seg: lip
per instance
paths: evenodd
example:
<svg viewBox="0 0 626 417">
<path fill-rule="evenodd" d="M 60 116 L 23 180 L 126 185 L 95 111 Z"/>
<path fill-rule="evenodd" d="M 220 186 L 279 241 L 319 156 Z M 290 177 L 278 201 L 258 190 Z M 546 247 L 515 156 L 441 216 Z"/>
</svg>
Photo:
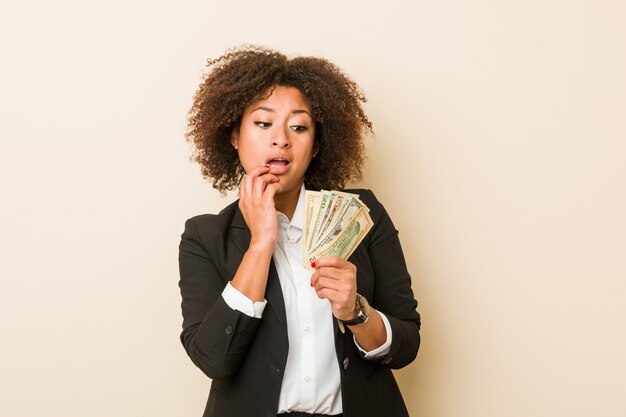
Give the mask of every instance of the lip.
<svg viewBox="0 0 626 417">
<path fill-rule="evenodd" d="M 285 156 L 281 155 L 277 155 L 269 158 L 265 163 L 270 166 L 270 173 L 280 175 L 278 174 L 283 174 L 289 170 L 290 166 L 290 160 Z M 273 163 L 273 161 L 283 161 L 280 163 Z"/>
</svg>

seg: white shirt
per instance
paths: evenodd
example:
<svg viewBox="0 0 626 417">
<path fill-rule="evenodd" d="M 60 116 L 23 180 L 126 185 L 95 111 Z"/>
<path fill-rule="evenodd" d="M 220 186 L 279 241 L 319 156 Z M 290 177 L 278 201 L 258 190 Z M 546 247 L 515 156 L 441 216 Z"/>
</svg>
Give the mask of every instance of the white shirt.
<svg viewBox="0 0 626 417">
<path fill-rule="evenodd" d="M 304 202 L 304 187 L 303 185 L 291 223 L 283 213 L 278 213 L 279 226 L 278 241 L 274 250 L 273 258 L 278 274 L 285 303 L 288 330 L 289 350 L 280 393 L 278 414 L 293 411 L 331 415 L 343 413 L 340 392 L 340 372 L 335 350 L 332 311 L 328 300 L 319 298 L 310 284 L 311 272 L 302 265 L 302 245 Z M 261 317 L 267 301 L 254 302 L 237 290 L 229 283 L 222 294 L 223 298 L 230 307 L 252 317 Z M 383 356 L 388 353 L 392 338 L 390 325 L 387 318 L 379 311 L 387 332 L 387 340 L 383 345 L 373 351 L 365 352 L 354 339 L 356 346 L 369 358 Z"/>
</svg>

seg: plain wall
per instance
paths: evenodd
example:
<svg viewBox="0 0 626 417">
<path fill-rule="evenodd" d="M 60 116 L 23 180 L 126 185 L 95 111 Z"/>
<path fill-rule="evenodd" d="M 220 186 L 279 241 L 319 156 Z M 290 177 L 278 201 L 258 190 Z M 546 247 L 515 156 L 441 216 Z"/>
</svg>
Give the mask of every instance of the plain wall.
<svg viewBox="0 0 626 417">
<path fill-rule="evenodd" d="M 0 7 L 0 228 L 0 415 L 15 417 L 201 416 L 210 382 L 188 359 L 178 339 L 181 325 L 177 249 L 184 220 L 195 214 L 218 211 L 235 197 L 221 198 L 188 159 L 192 149 L 184 140 L 187 113 L 207 60 L 243 42 L 262 44 L 291 54 L 322 55 L 344 68 L 365 90 L 376 136 L 367 140 L 369 159 L 361 185 L 373 189 L 391 214 L 401 236 L 423 320 L 422 349 L 415 363 L 396 373 L 412 416 L 449 417 L 626 416 L 626 302 L 626 4 L 621 1 L 384 1 L 241 2 L 116 0 L 106 2 L 1 0 Z"/>
</svg>

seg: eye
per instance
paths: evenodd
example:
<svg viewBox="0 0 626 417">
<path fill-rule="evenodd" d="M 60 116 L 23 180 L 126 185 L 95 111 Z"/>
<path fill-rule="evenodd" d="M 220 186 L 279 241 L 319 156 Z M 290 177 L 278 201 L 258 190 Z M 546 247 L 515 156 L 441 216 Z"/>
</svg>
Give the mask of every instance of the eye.
<svg viewBox="0 0 626 417">
<path fill-rule="evenodd" d="M 261 121 L 255 121 L 254 123 L 255 125 L 260 127 L 264 129 L 266 129 L 272 126 L 273 125 L 269 122 Z"/>
<path fill-rule="evenodd" d="M 290 127 L 294 132 L 301 133 L 306 132 L 308 129 L 308 127 L 303 125 L 292 125 L 294 126 L 290 126 Z"/>
</svg>

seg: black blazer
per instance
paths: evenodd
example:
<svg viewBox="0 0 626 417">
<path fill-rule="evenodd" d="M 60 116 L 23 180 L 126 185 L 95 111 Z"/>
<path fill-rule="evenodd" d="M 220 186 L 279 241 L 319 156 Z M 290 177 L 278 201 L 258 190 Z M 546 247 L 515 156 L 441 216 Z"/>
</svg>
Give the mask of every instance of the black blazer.
<svg viewBox="0 0 626 417">
<path fill-rule="evenodd" d="M 284 302 L 276 269 L 271 262 L 266 292 L 267 305 L 261 319 L 253 318 L 230 308 L 220 294 L 234 275 L 250 242 L 250 234 L 236 201 L 217 215 L 200 215 L 187 220 L 179 248 L 180 286 L 182 297 L 183 328 L 181 340 L 190 358 L 213 381 L 203 417 L 276 417 L 279 395 L 289 347 Z M 340 368 L 343 411 L 345 417 L 396 417 L 409 416 L 390 368 L 401 368 L 413 361 L 418 351 L 420 321 L 397 231 L 384 208 L 370 190 L 346 190 L 357 194 L 369 208 L 374 226 L 349 259 L 357 268 L 357 290 L 372 306 L 386 315 L 392 328 L 392 342 L 389 353 L 383 360 L 365 360 L 356 347 L 349 329 L 342 335 L 332 315 L 327 318 L 334 322 L 337 359 Z"/>
</svg>

